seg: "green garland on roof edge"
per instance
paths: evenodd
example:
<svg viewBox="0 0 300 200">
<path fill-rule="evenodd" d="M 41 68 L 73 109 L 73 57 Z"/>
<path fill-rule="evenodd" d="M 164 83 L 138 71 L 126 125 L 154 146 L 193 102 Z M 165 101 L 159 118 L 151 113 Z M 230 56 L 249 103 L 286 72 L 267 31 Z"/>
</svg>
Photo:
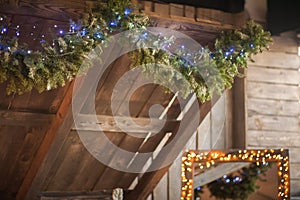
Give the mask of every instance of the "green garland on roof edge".
<svg viewBox="0 0 300 200">
<path fill-rule="evenodd" d="M 68 81 L 72 80 L 79 72 L 80 68 L 83 64 L 86 70 L 91 67 L 93 63 L 83 62 L 94 48 L 100 44 L 104 46 L 109 36 L 127 30 L 145 29 L 152 24 L 149 17 L 143 14 L 132 12 L 133 8 L 130 0 L 113 0 L 106 3 L 101 3 L 89 13 L 88 17 L 80 22 L 80 28 L 54 40 L 54 46 L 47 43 L 42 44 L 42 50 L 26 53 L 28 49 L 26 46 L 19 46 L 17 39 L 2 38 L 0 42 L 9 48 L 0 48 L 0 82 L 8 81 L 7 90 L 7 94 L 15 93 L 20 94 L 30 91 L 34 88 L 40 92 L 62 86 Z M 212 53 L 208 48 L 204 48 L 187 61 L 185 58 L 188 53 L 180 49 L 176 52 L 171 53 L 167 50 L 163 50 L 162 46 L 167 42 L 171 44 L 175 43 L 174 38 L 165 38 L 160 36 L 154 35 L 147 39 L 147 43 L 152 42 L 159 50 L 147 48 L 143 48 L 145 41 L 137 41 L 138 50 L 131 53 L 133 62 L 132 67 L 141 65 L 146 76 L 154 78 L 154 82 L 161 83 L 171 84 L 175 86 L 182 83 L 176 74 L 167 69 L 162 69 L 159 64 L 154 69 L 147 67 L 146 63 L 155 63 L 170 66 L 183 75 L 189 84 L 178 87 L 179 91 L 184 98 L 194 91 L 201 102 L 211 99 L 214 92 L 219 94 L 225 89 L 231 87 L 235 76 L 239 76 L 239 68 L 246 68 L 248 60 L 253 61 L 251 56 L 258 53 L 266 49 L 271 41 L 270 33 L 263 30 L 261 26 L 251 21 L 247 25 L 239 30 L 231 30 L 222 32 L 220 36 L 215 43 L 215 49 Z M 203 74 L 208 75 L 203 78 Z"/>
</svg>

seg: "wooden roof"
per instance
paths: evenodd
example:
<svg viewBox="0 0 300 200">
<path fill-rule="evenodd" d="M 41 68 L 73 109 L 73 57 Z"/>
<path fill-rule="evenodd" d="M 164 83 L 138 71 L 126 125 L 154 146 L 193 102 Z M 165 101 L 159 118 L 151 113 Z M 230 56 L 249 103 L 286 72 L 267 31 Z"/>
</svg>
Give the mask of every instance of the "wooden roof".
<svg viewBox="0 0 300 200">
<path fill-rule="evenodd" d="M 0 199 L 24 199 L 27 194 L 27 199 L 33 199 L 47 192 L 56 191 L 100 191 L 120 187 L 126 189 L 134 189 L 128 199 L 142 199 L 153 189 L 168 168 L 145 174 L 124 173 L 108 167 L 98 161 L 89 153 L 81 142 L 74 127 L 71 106 L 73 82 L 54 90 L 41 93 L 34 91 L 21 95 L 13 95 L 7 96 L 5 91 L 6 83 L 0 84 Z M 79 17 L 85 7 L 90 1 L 75 0 L 61 1 L 41 1 L 19 0 L 15 6 L 13 1 L 0 5 L 0 13 L 8 14 L 13 24 L 29 24 L 28 29 L 33 24 L 39 24 L 42 32 L 54 24 L 66 25 L 70 17 Z M 182 112 L 176 99 L 168 111 L 167 116 L 168 122 L 160 133 L 145 142 L 144 139 L 136 138 L 114 129 L 111 123 L 105 131 L 106 136 L 116 145 L 123 149 L 134 152 L 153 152 L 167 132 L 175 132 L 178 126 L 177 117 Z M 156 26 L 171 28 L 187 34 L 199 41 L 204 45 L 211 45 L 218 33 L 229 27 L 218 23 L 211 23 L 207 21 L 197 22 L 193 19 L 185 17 L 163 17 L 149 11 L 155 22 Z M 129 70 L 130 60 L 128 56 L 124 55 L 115 61 L 104 74 L 99 82 L 95 99 L 97 115 L 104 121 L 111 120 L 112 112 L 110 107 L 111 95 L 115 84 L 124 73 Z M 141 87 L 130 97 L 130 115 L 138 120 L 148 119 L 150 107 L 155 104 L 161 104 L 166 108 L 175 94 L 165 94 L 160 86 L 154 84 Z M 202 111 L 201 118 L 210 110 L 210 103 L 200 105 Z M 103 144 L 100 148 L 113 158 L 115 154 Z M 128 81 L 128 88 L 142 77 L 142 75 Z M 190 109 L 186 116 L 186 121 L 191 120 L 195 114 Z M 175 151 L 179 152 L 184 146 L 186 140 L 182 140 Z M 140 180 L 135 188 L 129 188 L 136 178 Z M 87 108 L 91 107 L 83 100 L 82 107 Z M 128 91 L 122 91 L 122 97 L 128 96 Z M 123 108 L 119 107 L 118 114 L 122 116 Z M 200 103 L 196 101 L 192 104 L 192 108 Z M 88 127 L 86 131 L 94 131 Z M 122 98 L 118 100 L 122 102 Z"/>
</svg>

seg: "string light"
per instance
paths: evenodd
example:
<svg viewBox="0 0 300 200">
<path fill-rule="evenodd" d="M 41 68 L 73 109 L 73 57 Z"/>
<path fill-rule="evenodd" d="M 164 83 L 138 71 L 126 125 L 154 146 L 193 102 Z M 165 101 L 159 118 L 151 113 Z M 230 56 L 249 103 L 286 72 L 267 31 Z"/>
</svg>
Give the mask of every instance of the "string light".
<svg viewBox="0 0 300 200">
<path fill-rule="evenodd" d="M 263 164 L 264 165 L 268 165 L 268 162 L 277 162 L 278 170 L 279 183 L 278 184 L 278 198 L 282 200 L 288 200 L 290 195 L 289 176 L 289 161 L 288 150 L 282 149 L 278 150 L 270 149 L 263 150 L 252 150 L 249 152 L 246 150 L 241 150 L 228 153 L 224 152 L 216 151 L 205 152 L 195 151 L 186 151 L 182 158 L 182 174 L 181 172 L 182 183 L 181 200 L 189 200 L 193 199 L 193 175 L 195 166 L 197 166 L 201 169 L 210 168 L 212 163 L 219 162 L 251 162 L 254 158 L 257 165 Z M 243 180 L 239 177 L 235 177 L 232 181 L 235 182 L 240 182 Z M 223 177 L 226 183 L 232 182 L 231 181 L 225 174 Z"/>
</svg>

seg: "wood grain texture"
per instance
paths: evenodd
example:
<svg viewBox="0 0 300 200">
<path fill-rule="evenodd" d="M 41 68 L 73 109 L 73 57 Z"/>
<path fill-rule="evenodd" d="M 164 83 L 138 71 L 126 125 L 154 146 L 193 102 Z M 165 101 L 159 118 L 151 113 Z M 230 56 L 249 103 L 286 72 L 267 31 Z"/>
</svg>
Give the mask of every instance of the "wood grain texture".
<svg viewBox="0 0 300 200">
<path fill-rule="evenodd" d="M 291 70 L 283 69 L 271 68 L 267 68 L 259 66 L 249 65 L 249 67 L 247 71 L 247 80 L 268 83 L 276 83 L 290 85 L 299 85 L 300 83 L 300 74 L 298 70 L 297 69 Z"/>
<path fill-rule="evenodd" d="M 248 96 L 250 98 L 268 99 L 275 100 L 282 100 L 299 101 L 300 97 L 299 92 L 300 94 L 299 88 L 298 86 L 290 85 L 269 84 L 249 81 L 247 84 Z"/>
<path fill-rule="evenodd" d="M 251 65 L 264 66 L 277 68 L 288 69 L 298 69 L 300 61 L 300 58 L 295 54 L 290 54 L 282 52 L 273 52 L 269 51 L 271 52 L 263 52 L 265 53 L 255 55 L 253 58 L 256 61 L 253 63 L 251 63 Z"/>
<path fill-rule="evenodd" d="M 272 147 L 282 148 L 280 147 L 289 148 L 294 148 L 300 146 L 300 134 L 297 132 L 293 132 L 275 131 L 271 131 L 249 130 L 247 134 L 247 144 L 251 146 L 255 146 L 255 145 L 259 146 Z"/>
<path fill-rule="evenodd" d="M 299 102 L 295 101 L 276 100 L 264 99 L 248 98 L 248 102 L 247 107 L 249 116 L 250 115 L 255 115 L 257 114 L 262 115 L 279 116 L 283 116 L 298 117 L 298 116 L 300 112 L 300 106 Z"/>
<path fill-rule="evenodd" d="M 78 118 L 78 122 L 81 124 L 77 127 L 72 128 L 78 130 L 97 131 L 101 130 L 107 132 L 123 132 L 119 125 L 124 128 L 124 132 L 129 133 L 144 133 L 151 132 L 156 133 L 160 131 L 164 124 L 169 122 L 164 122 L 161 120 L 154 118 L 141 118 L 143 117 L 134 118 L 123 116 L 113 116 L 97 115 L 98 122 L 96 124 L 92 123 L 91 122 L 94 117 L 95 116 L 80 114 Z M 173 124 L 177 123 L 181 122 L 176 120 L 171 120 Z M 130 123 L 131 119 L 134 123 L 138 126 L 132 126 L 131 121 Z M 117 123 L 116 121 L 118 121 L 118 125 Z M 151 122 L 151 126 L 149 126 L 150 124 Z"/>
<path fill-rule="evenodd" d="M 248 121 L 247 119 L 248 126 L 248 130 L 262 130 L 271 131 L 273 130 L 287 132 L 298 132 L 300 127 L 299 118 L 291 117 L 275 116 L 255 115 L 251 115 L 253 116 L 248 116 Z"/>
<path fill-rule="evenodd" d="M 0 120 L 1 118 L 0 125 L 3 126 L 3 125 L 10 126 L 22 126 L 24 125 L 31 126 L 35 127 L 40 126 L 48 127 L 53 119 L 54 119 L 54 115 L 52 114 L 32 113 L 27 112 L 7 111 L 1 110 L 0 113 Z"/>
</svg>

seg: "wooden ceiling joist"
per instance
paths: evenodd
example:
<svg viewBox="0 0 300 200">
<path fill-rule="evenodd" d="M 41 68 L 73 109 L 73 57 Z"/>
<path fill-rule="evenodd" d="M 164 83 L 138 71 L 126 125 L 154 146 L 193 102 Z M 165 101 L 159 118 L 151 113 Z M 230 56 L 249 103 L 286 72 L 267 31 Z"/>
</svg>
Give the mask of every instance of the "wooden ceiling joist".
<svg viewBox="0 0 300 200">
<path fill-rule="evenodd" d="M 171 122 L 175 126 L 181 121 L 175 120 L 166 120 L 166 121 L 158 119 L 152 118 L 148 118 L 142 117 L 134 118 L 126 116 L 119 116 L 97 115 L 97 122 L 92 122 L 95 120 L 95 116 L 88 115 L 84 114 L 80 114 L 77 119 L 77 123 L 76 127 L 73 127 L 73 130 L 86 131 L 94 131 L 117 132 L 121 132 L 126 131 L 126 133 L 145 133 L 149 132 L 156 133 L 160 131 L 162 125 L 166 123 L 170 124 Z M 138 125 L 136 126 L 132 126 L 131 121 Z M 123 127 L 123 130 L 119 127 Z M 164 130 L 167 131 L 172 131 L 170 130 Z M 149 126 L 150 124 L 151 122 L 151 126 Z"/>
</svg>

